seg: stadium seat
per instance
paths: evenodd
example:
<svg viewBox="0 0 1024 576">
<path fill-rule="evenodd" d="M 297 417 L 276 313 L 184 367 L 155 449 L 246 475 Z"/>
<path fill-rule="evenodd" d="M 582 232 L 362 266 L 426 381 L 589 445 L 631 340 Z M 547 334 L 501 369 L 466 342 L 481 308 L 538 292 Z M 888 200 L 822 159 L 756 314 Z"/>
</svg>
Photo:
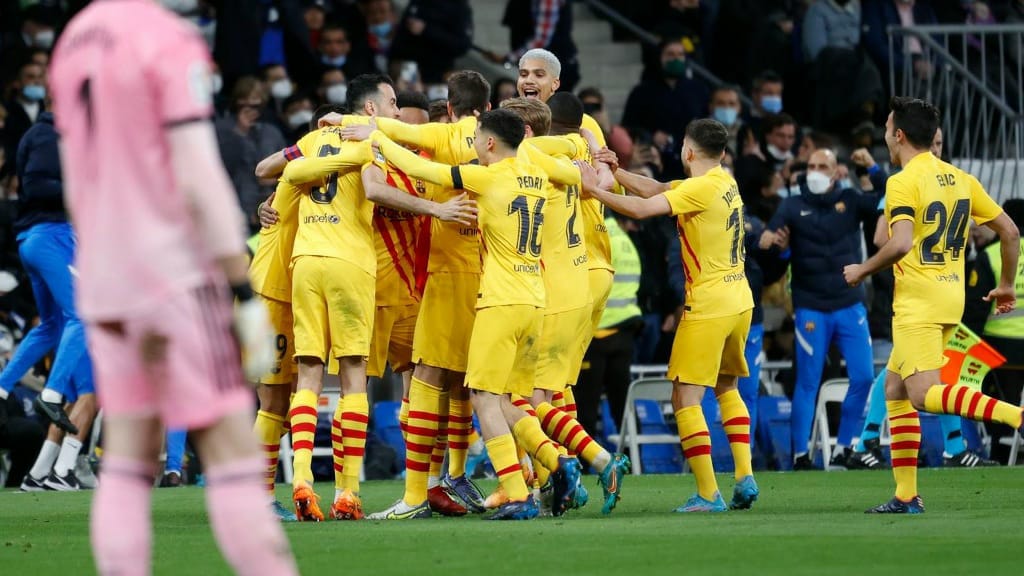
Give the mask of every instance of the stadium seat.
<svg viewBox="0 0 1024 576">
<path fill-rule="evenodd" d="M 631 383 L 627 393 L 624 412 L 622 420 L 622 430 L 618 437 L 616 451 L 621 452 L 628 448 L 630 457 L 633 461 L 633 474 L 640 475 L 643 469 L 640 450 L 640 445 L 663 444 L 678 445 L 679 441 L 678 435 L 662 433 L 654 434 L 647 434 L 640 431 L 637 420 L 636 401 L 642 399 L 653 400 L 659 403 L 671 402 L 673 383 L 667 379 L 659 378 L 657 379 L 640 379 Z"/>
<path fill-rule="evenodd" d="M 399 417 L 401 406 L 401 401 L 381 401 L 374 404 L 372 411 L 372 419 L 373 433 L 379 441 L 387 444 L 395 450 L 397 467 L 400 471 L 405 469 L 405 441 L 402 435 Z"/>
<path fill-rule="evenodd" d="M 827 380 L 820 386 L 816 407 L 809 446 L 809 451 L 813 459 L 816 450 L 820 450 L 821 458 L 825 468 L 828 469 L 828 464 L 831 460 L 833 449 L 837 441 L 836 437 L 832 436 L 827 407 L 828 403 L 843 403 L 849 387 L 849 379 L 842 378 Z"/>
<path fill-rule="evenodd" d="M 597 438 L 600 444 L 610 451 L 615 449 L 619 434 L 617 426 L 612 416 L 609 402 L 606 398 L 602 398 L 600 406 L 602 433 L 600 438 Z"/>
<path fill-rule="evenodd" d="M 784 396 L 776 396 L 761 396 L 758 401 L 758 418 L 759 422 L 757 427 L 758 445 L 767 458 L 771 457 L 775 459 L 776 465 L 775 470 L 786 471 L 792 469 L 791 416 L 792 405 L 789 399 Z"/>
</svg>

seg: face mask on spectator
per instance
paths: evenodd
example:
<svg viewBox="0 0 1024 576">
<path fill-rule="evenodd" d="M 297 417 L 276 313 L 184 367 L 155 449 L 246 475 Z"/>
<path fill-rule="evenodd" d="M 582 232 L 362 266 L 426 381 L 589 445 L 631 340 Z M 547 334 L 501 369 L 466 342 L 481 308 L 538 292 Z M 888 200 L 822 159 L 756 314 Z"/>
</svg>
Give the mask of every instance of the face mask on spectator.
<svg viewBox="0 0 1024 576">
<path fill-rule="evenodd" d="M 378 37 L 384 37 L 388 36 L 391 32 L 393 26 L 391 22 L 385 22 L 383 23 L 369 26 L 368 29 L 371 34 Z"/>
<path fill-rule="evenodd" d="M 40 85 L 25 85 L 22 91 L 23 97 L 27 100 L 35 102 L 42 101 L 46 96 L 46 90 L 44 86 Z"/>
<path fill-rule="evenodd" d="M 687 72 L 687 64 L 685 60 L 681 59 L 673 59 L 663 64 L 663 69 L 665 76 L 669 78 L 680 79 L 685 77 Z"/>
<path fill-rule="evenodd" d="M 738 110 L 730 107 L 716 107 L 713 112 L 713 118 L 727 127 L 731 127 L 736 121 L 738 117 Z"/>
<path fill-rule="evenodd" d="M 328 101 L 333 104 L 344 104 L 347 97 L 347 85 L 344 83 L 338 83 L 328 87 L 326 91 L 326 97 Z"/>
<path fill-rule="evenodd" d="M 292 95 L 293 89 L 291 82 L 286 78 L 275 81 L 271 86 L 271 95 L 276 99 L 282 100 Z"/>
<path fill-rule="evenodd" d="M 782 97 L 780 96 L 773 96 L 767 95 L 761 97 L 761 107 L 767 112 L 773 114 L 777 114 L 781 112 L 783 108 Z"/>
<path fill-rule="evenodd" d="M 831 178 L 823 173 L 815 171 L 809 171 L 806 176 L 806 181 L 808 189 L 814 194 L 819 195 L 828 192 L 832 185 Z"/>
<path fill-rule="evenodd" d="M 220 93 L 223 87 L 223 77 L 219 74 L 216 73 L 211 75 L 210 79 L 210 83 L 211 93 L 215 95 Z"/>
<path fill-rule="evenodd" d="M 322 63 L 327 66 L 336 68 L 340 68 L 344 66 L 347 60 L 347 55 L 338 56 L 338 57 L 331 58 L 325 55 L 322 55 L 321 58 Z"/>
<path fill-rule="evenodd" d="M 793 156 L 791 151 L 787 150 L 781 150 L 772 144 L 768 144 L 767 149 L 770 155 L 774 158 L 779 161 L 785 161 L 791 159 Z"/>
<path fill-rule="evenodd" d="M 839 190 L 852 189 L 853 187 L 853 182 L 848 178 L 837 181 L 837 186 Z"/>
<path fill-rule="evenodd" d="M 293 130 L 308 124 L 313 117 L 314 113 L 310 110 L 299 110 L 292 113 L 288 118 L 288 125 Z"/>
<path fill-rule="evenodd" d="M 34 35 L 33 41 L 33 45 L 38 48 L 49 50 L 53 45 L 55 38 L 55 33 L 53 29 L 48 29 L 46 30 L 41 30 Z"/>
</svg>

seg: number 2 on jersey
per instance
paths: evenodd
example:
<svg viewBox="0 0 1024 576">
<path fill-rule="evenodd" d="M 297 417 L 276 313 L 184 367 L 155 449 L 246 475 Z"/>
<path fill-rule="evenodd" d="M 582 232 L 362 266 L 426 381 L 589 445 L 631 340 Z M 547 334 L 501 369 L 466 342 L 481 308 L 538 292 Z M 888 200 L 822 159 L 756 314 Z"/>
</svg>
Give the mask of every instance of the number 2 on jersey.
<svg viewBox="0 0 1024 576">
<path fill-rule="evenodd" d="M 575 224 L 577 217 L 579 204 L 575 201 L 580 195 L 579 190 L 577 186 L 570 186 L 566 195 L 567 201 L 567 205 L 572 208 L 572 212 L 567 222 L 567 245 L 570 247 L 577 247 L 582 241 L 580 235 L 575 232 Z"/>
<path fill-rule="evenodd" d="M 951 215 L 947 215 L 947 208 L 942 202 L 936 201 L 929 204 L 925 210 L 922 220 L 925 224 L 938 223 L 935 231 L 922 239 L 920 246 L 920 255 L 921 263 L 925 265 L 941 265 L 946 263 L 945 253 L 949 252 L 951 261 L 955 262 L 959 260 L 966 243 L 967 230 L 971 207 L 969 199 L 961 199 L 956 202 Z M 942 243 L 941 250 L 935 250 Z"/>
<path fill-rule="evenodd" d="M 526 254 L 528 249 L 531 255 L 539 257 L 541 252 L 540 239 L 540 228 L 543 222 L 543 216 L 542 212 L 545 200 L 538 199 L 531 210 L 526 195 L 519 195 L 509 204 L 508 215 L 518 214 L 519 222 L 519 232 L 517 246 L 517 253 Z"/>
<path fill-rule="evenodd" d="M 314 203 L 323 204 L 331 204 L 337 193 L 337 173 L 332 173 L 327 179 L 326 188 L 320 187 L 313 187 L 310 191 L 310 198 Z M 332 146 L 328 144 L 323 144 L 318 151 L 318 157 L 324 157 L 332 155 L 340 154 L 340 148 Z"/>
<path fill-rule="evenodd" d="M 732 211 L 727 221 L 726 231 L 732 231 L 732 239 L 730 257 L 730 264 L 734 266 L 745 260 L 744 245 L 743 247 L 742 240 L 745 229 L 740 208 L 737 208 Z"/>
</svg>

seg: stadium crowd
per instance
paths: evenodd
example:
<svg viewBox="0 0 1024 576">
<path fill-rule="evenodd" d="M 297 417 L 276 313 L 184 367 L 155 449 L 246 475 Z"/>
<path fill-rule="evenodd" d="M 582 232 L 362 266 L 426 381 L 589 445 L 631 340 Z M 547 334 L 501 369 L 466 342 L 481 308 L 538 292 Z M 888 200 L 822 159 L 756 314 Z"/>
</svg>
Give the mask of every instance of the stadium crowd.
<svg viewBox="0 0 1024 576">
<path fill-rule="evenodd" d="M 846 468 L 875 468 L 887 465 L 871 415 L 859 429 L 873 383 L 891 348 L 893 272 L 877 274 L 867 285 L 849 286 L 842 269 L 875 253 L 886 237 L 876 240 L 890 166 L 882 132 L 891 95 L 890 70 L 902 73 L 904 62 L 890 60 L 888 25 L 1024 22 L 1024 0 L 933 2 L 925 0 L 663 0 L 608 2 L 661 40 L 643 50 L 644 73 L 629 94 L 622 117 L 610 119 L 602 90 L 580 75 L 571 23 L 571 3 L 560 0 L 509 0 L 503 23 L 511 29 L 507 53 L 481 52 L 485 60 L 517 66 L 529 49 L 548 48 L 561 62 L 561 89 L 574 92 L 625 170 L 663 182 L 686 178 L 682 160 L 685 131 L 691 121 L 710 117 L 727 127 L 728 139 L 723 166 L 735 177 L 746 211 L 746 274 L 756 302 L 747 354 L 753 373 L 738 386 L 755 424 L 758 397 L 766 393 L 754 368 L 764 359 L 794 361 L 776 377 L 792 400 L 792 451 L 783 462 L 767 459 L 767 467 L 810 469 L 823 464 Z M 261 169 L 262 162 L 291 147 L 316 126 L 314 114 L 325 105 L 349 106 L 355 79 L 369 73 L 393 77 L 398 109 L 420 109 L 431 122 L 449 122 L 449 80 L 458 76 L 455 61 L 474 49 L 472 6 L 468 0 L 408 0 L 401 11 L 392 0 L 179 0 L 164 3 L 195 25 L 213 53 L 217 69 L 211 84 L 221 157 L 253 235 L 259 234 L 266 204 L 278 183 L 278 174 Z M 32 247 L 33 230 L 63 235 L 62 257 L 70 263 L 71 232 L 60 201 L 61 171 L 50 105 L 48 66 L 52 47 L 68 19 L 88 2 L 0 1 L 0 142 L 0 347 L 9 359 L 16 350 L 32 347 L 3 369 L 0 411 L 0 449 L 8 452 L 7 486 L 56 489 L 92 487 L 88 432 L 96 412 L 87 355 L 62 339 L 76 319 L 68 304 L 72 271 L 63 274 L 67 292 L 39 286 L 40 262 L 53 263 L 45 247 Z M 615 276 L 610 303 L 587 353 L 575 395 L 581 426 L 594 438 L 605 438 L 601 399 L 607 396 L 611 421 L 621 427 L 631 365 L 668 364 L 675 329 L 685 312 L 686 277 L 674 218 L 666 215 L 640 221 L 617 213 L 610 221 Z M 984 391 L 1017 405 L 1024 380 L 1024 326 L 992 324 L 990 305 L 981 301 L 999 278 L 997 237 L 979 226 L 969 235 L 967 308 L 962 322 L 1006 356 L 1008 368 L 987 379 Z M 817 392 L 822 380 L 848 376 L 851 385 L 839 420 L 837 454 L 831 463 L 814 464 L 808 445 Z M 993 465 L 1008 458 L 997 438 L 1013 433 L 1007 426 L 989 425 L 991 452 L 984 455 L 964 444 L 959 416 L 943 423 L 944 463 L 951 466 Z M 539 88 L 515 77 L 491 77 L 491 107 Z M 166 485 L 180 485 L 184 434 L 169 431 Z M 922 47 L 910 45 L 913 74 L 926 81 L 935 63 L 920 58 Z M 1024 226 L 1024 199 L 1011 199 L 1004 208 L 1019 227 Z M 690 67 L 697 62 L 723 82 L 715 83 Z M 49 379 L 63 386 L 56 397 L 41 389 Z M 59 403 L 84 397 L 66 414 Z M 944 156 L 940 131 L 931 151 Z"/>
</svg>

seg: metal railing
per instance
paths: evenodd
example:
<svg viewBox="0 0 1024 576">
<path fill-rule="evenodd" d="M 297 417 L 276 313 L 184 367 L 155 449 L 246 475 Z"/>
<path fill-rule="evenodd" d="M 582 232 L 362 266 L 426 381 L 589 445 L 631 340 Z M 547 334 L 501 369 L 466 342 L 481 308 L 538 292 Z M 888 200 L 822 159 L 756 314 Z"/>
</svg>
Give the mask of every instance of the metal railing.
<svg viewBox="0 0 1024 576">
<path fill-rule="evenodd" d="M 644 44 L 656 47 L 660 42 L 659 38 L 644 29 L 601 0 L 575 0 L 584 3 L 595 13 L 627 31 Z M 689 61 L 688 65 L 695 75 L 707 82 L 710 87 L 715 88 L 729 84 L 714 74 L 709 70 L 697 62 Z M 753 101 L 741 91 L 739 93 L 740 99 L 745 109 L 749 110 L 753 108 Z"/>
<path fill-rule="evenodd" d="M 889 82 L 895 94 L 925 99 L 939 106 L 946 154 L 960 167 L 978 178 L 992 197 L 1001 202 L 1007 198 L 1024 196 L 1024 93 L 1024 25 L 933 25 L 908 27 L 889 27 Z"/>
</svg>

